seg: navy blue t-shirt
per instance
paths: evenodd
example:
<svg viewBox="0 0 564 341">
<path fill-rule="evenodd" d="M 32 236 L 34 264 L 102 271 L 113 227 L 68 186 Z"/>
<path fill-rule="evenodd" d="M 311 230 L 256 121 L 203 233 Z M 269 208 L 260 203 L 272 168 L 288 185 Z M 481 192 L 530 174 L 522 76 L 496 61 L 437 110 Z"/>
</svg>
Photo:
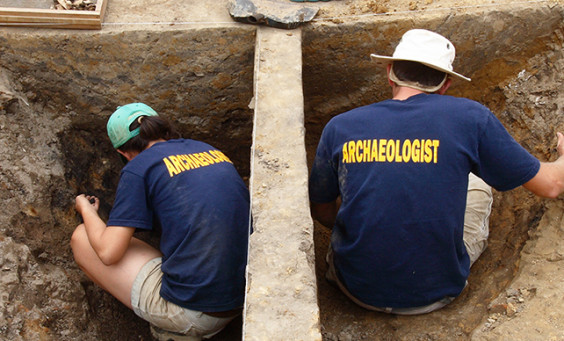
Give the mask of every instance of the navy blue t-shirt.
<svg viewBox="0 0 564 341">
<path fill-rule="evenodd" d="M 342 280 L 350 292 L 361 301 L 372 306 L 405 308 L 427 305 L 447 296 L 457 296 L 463 289 L 469 273 L 469 259 L 463 241 L 463 227 L 469 172 L 473 173 L 498 190 L 509 190 L 525 183 L 538 173 L 540 163 L 511 137 L 499 121 L 487 108 L 471 100 L 442 95 L 419 94 L 404 101 L 389 100 L 359 108 L 334 117 L 325 127 L 320 140 L 310 179 L 310 201 L 317 203 L 329 203 L 341 196 L 342 201 L 332 233 L 332 245 L 335 265 Z"/>
<path fill-rule="evenodd" d="M 142 152 L 123 168 L 108 226 L 124 226 L 151 230 L 155 219 L 162 227 L 160 250 L 163 254 L 162 269 L 163 273 L 161 297 L 180 306 L 199 311 L 209 312 L 230 310 L 242 306 L 244 299 L 245 273 L 249 227 L 249 195 L 248 190 L 231 162 L 222 152 L 207 144 L 193 140 L 181 139 L 157 143 Z"/>
</svg>

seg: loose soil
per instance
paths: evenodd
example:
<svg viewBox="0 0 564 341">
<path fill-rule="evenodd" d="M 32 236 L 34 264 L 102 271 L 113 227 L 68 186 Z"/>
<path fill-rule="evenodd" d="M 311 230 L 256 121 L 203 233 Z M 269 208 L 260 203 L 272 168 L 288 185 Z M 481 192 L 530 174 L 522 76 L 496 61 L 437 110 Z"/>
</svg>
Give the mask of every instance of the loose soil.
<svg viewBox="0 0 564 341">
<path fill-rule="evenodd" d="M 104 126 L 114 104 L 109 105 L 99 94 L 113 94 L 100 79 L 89 78 L 84 88 L 40 92 L 40 83 L 49 82 L 55 87 L 59 81 L 56 77 L 33 81 L 38 73 L 17 71 L 0 59 L 0 194 L 4 213 L 0 215 L 0 338 L 10 340 L 151 340 L 148 325 L 87 279 L 74 264 L 68 244 L 69 237 L 79 220 L 71 203 L 76 194 L 85 191 L 103 198 L 102 215 L 107 217 L 119 173 L 120 161 L 105 139 Z M 564 284 L 563 201 L 538 199 L 521 188 L 507 193 L 495 193 L 489 247 L 472 269 L 468 287 L 451 305 L 435 313 L 413 317 L 399 317 L 366 311 L 356 306 L 324 280 L 325 264 L 323 258 L 329 242 L 329 231 L 315 224 L 316 265 L 322 333 L 325 340 L 564 340 L 564 306 L 562 302 Z M 522 145 L 542 160 L 555 160 L 555 130 L 564 131 L 564 95 L 559 91 L 564 85 L 563 33 L 561 28 L 554 33 L 554 47 L 506 63 L 502 71 L 485 68 L 476 72 L 476 87 L 455 87 L 452 94 L 470 97 L 489 106 Z M 171 69 L 170 73 L 184 75 L 181 81 L 164 77 L 166 71 L 155 72 L 159 80 L 145 99 L 173 101 L 190 92 L 195 98 L 183 97 L 179 100 L 190 104 L 195 116 L 173 118 L 185 135 L 204 140 L 226 151 L 244 177 L 248 176 L 252 114 L 247 107 L 250 97 L 237 95 L 251 93 L 252 73 L 235 65 L 245 65 L 252 56 L 234 51 L 213 60 L 214 68 L 235 61 L 227 67 L 238 72 L 216 71 L 191 59 L 190 70 L 174 69 L 179 63 L 173 56 L 153 63 Z M 477 6 L 512 7 L 511 1 L 443 0 L 399 1 L 336 0 L 306 4 L 321 8 L 313 24 L 339 25 L 360 21 L 365 15 L 413 12 L 412 25 L 417 26 L 417 13 L 449 11 L 455 15 L 458 9 Z M 323 124 L 332 116 L 349 108 L 387 97 L 387 89 L 382 82 L 361 93 L 315 101 L 327 90 L 324 81 L 342 72 L 336 64 L 319 80 L 315 78 L 313 63 L 304 56 L 306 105 L 307 150 L 310 161 Z M 165 13 L 174 13 L 176 4 L 172 2 L 110 0 L 107 18 L 122 18 L 116 13 L 127 6 L 127 15 L 147 19 L 147 8 L 157 6 Z M 151 73 L 151 66 L 125 63 L 117 68 L 133 68 L 125 77 L 116 71 L 115 79 L 123 80 L 122 93 L 132 87 L 143 90 L 143 86 L 128 78 L 138 66 Z M 240 340 L 242 321 L 238 318 L 213 340 Z M 86 58 L 93 64 L 103 59 L 101 67 L 113 72 L 111 62 L 96 54 L 105 46 L 88 46 Z M 197 12 L 207 13 L 225 5 L 223 1 L 205 2 L 192 1 L 177 6 L 193 5 Z M 195 38 L 189 43 L 213 46 L 222 39 L 237 39 L 222 32 L 208 41 Z M 56 58 L 56 50 L 64 51 L 72 42 L 63 40 L 54 48 L 37 43 Z M 147 38 L 147 51 L 159 38 L 176 37 L 168 32 L 157 32 L 160 37 Z M 158 92 L 160 86 L 174 88 L 193 83 L 199 84 L 179 91 Z M 139 237 L 153 244 L 158 243 L 158 236 L 140 233 Z M 49 65 L 59 74 L 67 73 L 66 65 Z M 235 87 L 234 95 L 221 93 Z M 506 72 L 506 77 L 499 77 L 494 71 Z M 150 60 L 159 54 L 155 52 L 145 57 Z M 314 47 L 306 46 L 305 51 L 311 53 Z M 206 89 L 207 84 L 213 84 L 213 91 Z M 208 102 L 221 109 L 208 108 Z M 164 105 L 162 110 L 175 111 Z M 346 84 L 346 76 L 338 80 Z M 72 77 L 80 78 L 78 70 Z"/>
</svg>

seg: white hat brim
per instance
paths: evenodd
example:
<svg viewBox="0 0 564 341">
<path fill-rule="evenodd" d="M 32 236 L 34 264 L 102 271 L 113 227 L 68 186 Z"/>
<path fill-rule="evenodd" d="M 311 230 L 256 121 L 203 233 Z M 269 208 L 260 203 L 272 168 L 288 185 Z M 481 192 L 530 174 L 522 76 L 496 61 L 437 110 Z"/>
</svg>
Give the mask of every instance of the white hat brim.
<svg viewBox="0 0 564 341">
<path fill-rule="evenodd" d="M 381 65 L 385 66 L 394 61 L 410 61 L 420 63 L 432 68 L 456 77 L 463 80 L 470 81 L 472 80 L 467 77 L 453 71 L 445 69 L 441 67 L 420 61 L 415 59 L 397 58 L 392 57 L 388 56 L 384 56 L 372 54 L 370 56 L 372 60 Z"/>
</svg>

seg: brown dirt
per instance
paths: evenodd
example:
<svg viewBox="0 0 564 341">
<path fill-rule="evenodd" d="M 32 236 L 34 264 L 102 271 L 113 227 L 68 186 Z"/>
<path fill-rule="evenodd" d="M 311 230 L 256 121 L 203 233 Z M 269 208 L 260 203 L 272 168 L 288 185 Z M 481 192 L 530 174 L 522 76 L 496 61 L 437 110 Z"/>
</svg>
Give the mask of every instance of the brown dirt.
<svg viewBox="0 0 564 341">
<path fill-rule="evenodd" d="M 0 217 L 0 338 L 14 340 L 151 340 L 147 324 L 85 278 L 72 260 L 67 240 L 78 221 L 71 202 L 76 194 L 86 191 L 104 198 L 103 215 L 108 213 L 121 163 L 105 139 L 104 121 L 117 104 L 134 99 L 160 104 L 158 109 L 168 113 L 187 136 L 207 141 L 226 151 L 244 176 L 248 176 L 252 114 L 247 106 L 252 96 L 253 29 L 234 31 L 221 28 L 202 34 L 154 26 L 137 31 L 124 24 L 102 37 L 46 30 L 45 34 L 11 30 L 0 34 L 0 195 L 4 210 Z M 370 34 L 399 38 L 399 30 L 424 23 L 437 29 L 452 30 L 462 53 L 455 64 L 474 79 L 471 85 L 453 87 L 453 95 L 469 97 L 488 105 L 523 146 L 543 160 L 555 159 L 554 132 L 563 129 L 564 96 L 559 90 L 564 85 L 563 26 L 548 26 L 549 37 L 512 44 L 524 32 L 516 26 L 526 26 L 529 32 L 546 21 L 522 21 L 524 16 L 508 11 L 516 6 L 505 0 L 413 1 L 336 0 L 309 4 L 321 8 L 317 17 L 304 36 L 304 89 L 306 97 L 307 152 L 310 159 L 324 123 L 334 115 L 351 108 L 386 98 L 389 93 L 381 75 L 366 66 L 365 59 L 369 52 L 392 52 L 392 43 L 383 43 Z M 414 317 L 398 317 L 368 312 L 354 305 L 324 280 L 324 255 L 329 239 L 328 231 L 316 225 L 315 232 L 319 301 L 324 340 L 564 340 L 564 310 L 561 305 L 564 256 L 562 237 L 563 202 L 538 199 L 521 189 L 506 193 L 496 193 L 489 248 L 472 269 L 469 287 L 452 305 L 436 313 Z M 180 3 L 124 0 L 110 0 L 105 22 L 140 21 L 189 21 L 182 11 L 198 16 L 196 20 L 205 21 L 212 17 L 227 21 L 224 1 L 188 1 Z M 214 340 L 237 340 L 241 332 L 241 320 L 236 320 Z M 464 8 L 495 6 L 495 15 L 465 16 Z M 355 24 L 368 17 L 384 18 L 378 29 Z M 429 13 L 450 13 L 447 19 L 421 19 Z M 456 26 L 475 26 L 471 34 L 460 34 Z M 551 11 L 562 11 L 558 5 L 543 3 Z M 142 238 L 154 243 L 155 236 L 140 234 Z M 54 45 L 48 38 L 54 35 L 58 38 Z M 482 43 L 478 53 L 471 48 Z M 123 50 L 132 56 L 123 60 Z M 396 24 L 398 14 L 406 15 Z"/>
<path fill-rule="evenodd" d="M 507 193 L 495 193 L 494 210 L 492 214 L 489 247 L 472 269 L 468 287 L 450 306 L 431 314 L 412 317 L 393 316 L 367 311 L 353 304 L 337 289 L 328 284 L 324 278 L 326 267 L 324 257 L 329 241 L 329 231 L 320 225 L 315 226 L 317 276 L 323 335 L 325 340 L 500 340 L 559 340 L 563 338 L 561 319 L 564 311 L 549 301 L 557 296 L 558 284 L 563 282 L 561 256 L 562 250 L 556 243 L 538 242 L 560 233 L 563 204 L 561 200 L 552 202 L 536 198 L 521 188 Z M 558 90 L 564 81 L 559 70 L 564 67 L 561 32 L 557 30 L 549 48 L 538 49 L 529 43 L 530 50 L 517 55 L 494 52 L 499 58 L 484 60 L 485 67 L 481 67 L 478 55 L 473 63 L 478 68 L 463 70 L 473 78 L 472 85 L 456 84 L 450 94 L 472 98 L 490 107 L 517 140 L 526 148 L 542 160 L 555 160 L 555 132 L 564 130 L 564 123 L 557 113 L 561 113 L 564 106 L 564 97 Z M 322 127 L 331 116 L 360 105 L 387 98 L 389 94 L 383 79 L 383 72 L 374 77 L 376 84 L 364 91 L 361 79 L 346 68 L 365 68 L 364 60 L 357 65 L 351 55 L 352 46 L 346 46 L 346 42 L 361 41 L 364 32 L 342 29 L 339 33 L 345 42 L 340 45 L 313 39 L 306 42 L 305 77 L 306 107 L 311 114 L 307 117 L 308 143 L 310 161 Z M 477 1 L 357 1 L 351 2 L 343 1 L 341 5 L 350 5 L 348 12 L 344 7 L 324 8 L 320 13 L 319 21 L 338 25 L 351 20 L 357 20 L 371 11 L 390 14 L 409 10 L 415 14 L 458 8 L 488 6 L 488 3 Z M 454 66 L 464 68 L 469 60 L 463 44 L 457 44 L 462 52 Z M 323 78 L 325 83 L 335 83 L 338 90 L 330 94 L 321 86 Z M 367 52 L 392 53 L 393 46 L 379 48 L 372 46 Z M 336 61 L 325 63 L 321 69 L 316 63 L 320 58 Z M 405 29 L 419 26 L 414 17 Z M 509 2 L 496 2 L 496 5 L 512 7 Z M 494 23 L 485 15 L 483 25 Z M 392 32 L 392 36 L 399 37 L 401 32 Z M 547 304 L 551 308 L 547 317 Z"/>
</svg>

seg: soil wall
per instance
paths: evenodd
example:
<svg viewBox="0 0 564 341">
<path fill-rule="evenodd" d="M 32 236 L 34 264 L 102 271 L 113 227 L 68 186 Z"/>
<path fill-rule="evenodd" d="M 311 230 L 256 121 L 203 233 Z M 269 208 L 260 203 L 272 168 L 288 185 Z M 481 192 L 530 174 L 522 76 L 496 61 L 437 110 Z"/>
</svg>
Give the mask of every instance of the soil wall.
<svg viewBox="0 0 564 341">
<path fill-rule="evenodd" d="M 255 28 L 243 25 L 194 29 L 161 26 L 154 28 L 105 29 L 99 32 L 16 29 L 0 30 L 0 196 L 4 207 L 0 216 L 0 338 L 15 340 L 48 340 L 151 339 L 147 324 L 85 278 L 73 262 L 68 241 L 79 220 L 73 209 L 74 196 L 85 191 L 103 198 L 102 215 L 109 213 L 121 165 L 105 134 L 105 121 L 118 105 L 136 101 L 146 102 L 173 121 L 185 136 L 205 141 L 225 151 L 244 177 L 248 176 L 253 114 L 248 105 L 253 96 L 253 64 Z M 450 37 L 457 48 L 456 70 L 474 79 L 471 83 L 455 83 L 450 94 L 468 97 L 487 105 L 524 147 L 543 160 L 555 159 L 555 132 L 564 130 L 564 96 L 560 91 L 564 83 L 563 29 L 564 9 L 560 3 L 537 3 L 477 9 L 360 17 L 348 21 L 324 19 L 303 27 L 303 78 L 307 158 L 311 162 L 322 127 L 333 116 L 351 108 L 387 98 L 390 94 L 382 72 L 370 64 L 369 53 L 390 54 L 403 31 L 415 27 L 431 29 Z M 371 313 L 355 306 L 323 279 L 325 268 L 323 260 L 329 232 L 316 225 L 315 236 L 318 282 L 318 296 L 324 340 L 413 340 L 468 339 L 496 312 L 507 316 L 506 306 L 491 306 L 520 272 L 521 251 L 530 235 L 535 236 L 547 210 L 547 202 L 519 189 L 505 193 L 496 193 L 489 248 L 473 268 L 468 288 L 453 304 L 437 313 L 410 318 Z M 240 339 L 240 319 L 216 340 Z M 562 201 L 554 201 L 550 212 L 562 212 Z M 139 235 L 152 243 L 154 236 Z M 536 292 L 542 291 L 543 283 L 539 283 Z"/>
<path fill-rule="evenodd" d="M 231 158 L 243 177 L 248 178 L 253 112 L 247 107 L 252 98 L 254 29 L 244 27 L 236 30 L 224 29 L 180 31 L 133 31 L 104 34 L 64 31 L 5 30 L 0 35 L 0 63 L 1 71 L 0 98 L 0 194 L 4 207 L 0 220 L 0 262 L 2 273 L 0 284 L 0 338 L 16 340 L 49 340 L 150 339 L 148 325 L 86 279 L 74 263 L 69 245 L 70 235 L 79 221 L 73 208 L 74 197 L 80 193 L 90 193 L 102 199 L 100 214 L 107 218 L 122 164 L 107 138 L 105 124 L 110 114 L 120 105 L 132 102 L 145 102 L 174 123 L 186 137 L 205 141 L 221 149 Z M 157 238 L 142 232 L 139 237 L 153 243 Z"/>
</svg>

